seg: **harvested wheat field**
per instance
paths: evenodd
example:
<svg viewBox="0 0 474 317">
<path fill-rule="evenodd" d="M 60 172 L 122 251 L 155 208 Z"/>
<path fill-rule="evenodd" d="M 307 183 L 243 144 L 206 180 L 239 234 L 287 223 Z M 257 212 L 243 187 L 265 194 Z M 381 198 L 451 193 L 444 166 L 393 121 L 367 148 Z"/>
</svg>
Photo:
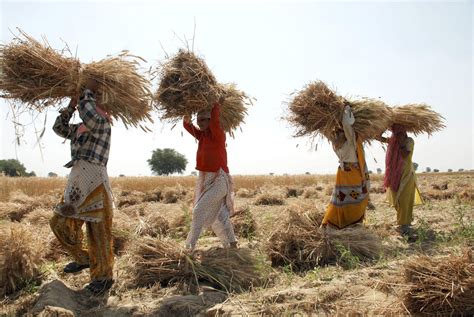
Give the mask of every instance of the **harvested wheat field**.
<svg viewBox="0 0 474 317">
<path fill-rule="evenodd" d="M 195 178 L 191 176 L 177 177 L 124 177 L 111 179 L 116 202 L 113 233 L 115 246 L 115 283 L 108 294 L 98 297 L 89 297 L 82 289 L 89 281 L 89 270 L 67 276 L 61 269 L 71 260 L 59 246 L 49 228 L 48 221 L 55 203 L 59 202 L 66 179 L 57 178 L 14 178 L 0 177 L 0 316 L 14 316 L 28 314 L 46 316 L 231 316 L 313 315 L 322 316 L 347 315 L 421 315 L 425 314 L 474 315 L 474 266 L 472 252 L 474 245 L 474 172 L 453 173 L 418 173 L 418 183 L 424 199 L 424 205 L 415 207 L 414 236 L 411 240 L 400 236 L 395 227 L 396 213 L 385 201 L 381 175 L 372 175 L 371 200 L 376 209 L 366 212 L 365 227 L 341 234 L 324 235 L 318 227 L 329 199 L 335 176 L 331 175 L 271 176 L 235 176 L 236 214 L 232 217 L 239 240 L 240 250 L 221 250 L 218 239 L 210 231 L 204 232 L 198 243 L 198 253 L 191 257 L 183 251 L 184 240 L 189 229 Z"/>
</svg>

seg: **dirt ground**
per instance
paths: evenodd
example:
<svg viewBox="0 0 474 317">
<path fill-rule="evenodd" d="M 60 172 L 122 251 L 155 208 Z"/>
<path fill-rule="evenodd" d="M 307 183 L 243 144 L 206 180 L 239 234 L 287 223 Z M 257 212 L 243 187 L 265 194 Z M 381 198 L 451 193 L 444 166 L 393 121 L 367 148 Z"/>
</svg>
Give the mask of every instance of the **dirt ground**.
<svg viewBox="0 0 474 317">
<path fill-rule="evenodd" d="M 370 198 L 376 209 L 367 210 L 364 225 L 382 240 L 383 251 L 380 257 L 368 262 L 355 261 L 349 266 L 332 265 L 315 267 L 311 270 L 297 272 L 290 266 L 272 267 L 269 281 L 264 287 L 257 287 L 242 293 L 227 293 L 215 285 L 204 283 L 197 285 L 155 285 L 145 288 L 131 287 L 130 253 L 135 242 L 146 235 L 156 238 L 167 236 L 183 244 L 189 225 L 193 194 L 193 181 L 189 177 L 175 178 L 175 184 L 150 188 L 141 183 L 148 180 L 112 180 L 117 207 L 114 220 L 115 252 L 115 284 L 107 294 L 97 297 L 90 296 L 83 288 L 89 281 L 88 270 L 73 275 L 63 273 L 62 268 L 71 260 L 54 239 L 47 223 L 54 206 L 60 199 L 63 182 L 56 182 L 47 192 L 32 194 L 21 188 L 9 188 L 0 204 L 0 230 L 6 238 L 13 222 L 32 233 L 32 238 L 22 243 L 32 245 L 36 250 L 37 273 L 24 280 L 23 286 L 5 295 L 0 303 L 0 316 L 30 315 L 49 316 L 199 316 L 309 315 L 322 316 L 347 315 L 410 315 L 419 313 L 409 310 L 404 303 L 404 297 L 410 286 L 405 277 L 404 263 L 420 255 L 427 255 L 432 258 L 460 255 L 468 249 L 474 249 L 474 214 L 473 209 L 474 185 L 474 172 L 458 173 L 422 173 L 417 176 L 425 204 L 414 207 L 413 239 L 401 236 L 397 230 L 395 210 L 386 203 L 381 175 L 372 175 Z M 252 177 L 236 176 L 236 209 L 245 215 L 236 226 L 240 246 L 257 250 L 265 256 L 270 237 L 287 218 L 289 210 L 305 211 L 318 210 L 322 213 L 327 205 L 333 185 L 333 176 L 302 176 L 287 177 L 269 176 Z M 199 241 L 198 248 L 205 249 L 219 245 L 218 239 L 206 231 Z M 0 251 L 0 261 L 3 284 L 9 277 L 5 275 L 6 255 Z"/>
</svg>

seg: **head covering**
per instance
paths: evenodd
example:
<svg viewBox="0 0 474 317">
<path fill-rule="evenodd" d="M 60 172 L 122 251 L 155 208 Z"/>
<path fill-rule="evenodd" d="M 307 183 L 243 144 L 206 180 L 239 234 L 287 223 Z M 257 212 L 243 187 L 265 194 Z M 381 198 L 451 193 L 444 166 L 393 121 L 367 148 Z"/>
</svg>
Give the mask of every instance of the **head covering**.
<svg viewBox="0 0 474 317">
<path fill-rule="evenodd" d="M 386 169 L 384 179 L 384 187 L 386 188 L 390 187 L 392 191 L 398 191 L 402 174 L 404 162 L 404 158 L 402 157 L 401 150 L 402 145 L 404 145 L 400 143 L 407 137 L 406 128 L 400 125 L 396 124 L 392 126 L 392 134 L 389 140 L 387 149 L 386 160 Z"/>
<path fill-rule="evenodd" d="M 209 110 L 203 110 L 199 112 L 198 111 L 197 118 L 198 120 L 203 118 L 204 119 L 211 119 L 211 111 Z"/>
</svg>

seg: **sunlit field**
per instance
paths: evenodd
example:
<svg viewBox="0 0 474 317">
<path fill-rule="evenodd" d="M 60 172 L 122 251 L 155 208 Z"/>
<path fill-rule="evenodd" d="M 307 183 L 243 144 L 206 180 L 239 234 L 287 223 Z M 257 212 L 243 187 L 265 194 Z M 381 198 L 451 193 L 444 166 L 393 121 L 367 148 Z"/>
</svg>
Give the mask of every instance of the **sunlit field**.
<svg viewBox="0 0 474 317">
<path fill-rule="evenodd" d="M 416 176 L 425 203 L 414 210 L 413 235 L 410 239 L 402 236 L 397 231 L 395 210 L 386 203 L 382 175 L 371 174 L 370 198 L 376 209 L 367 210 L 364 225 L 367 237 L 355 236 L 351 244 L 321 245 L 335 252 L 324 256 L 326 261 L 306 262 L 290 251 L 299 249 L 295 241 L 302 243 L 313 225 L 315 231 L 329 200 L 335 179 L 335 175 L 234 176 L 236 214 L 232 217 L 241 250 L 250 250 L 260 265 L 254 271 L 264 282 L 238 291 L 198 278 L 177 283 L 161 283 L 150 278 L 145 284 L 137 279 L 137 252 L 142 241 L 171 241 L 181 248 L 189 228 L 196 176 L 152 177 L 120 177 L 111 179 L 116 208 L 114 218 L 115 283 L 109 294 L 99 298 L 90 298 L 81 290 L 89 281 L 89 270 L 70 275 L 64 274 L 61 269 L 71 260 L 55 240 L 48 223 L 55 205 L 60 202 L 67 178 L 18 178 L 0 177 L 0 293 L 2 297 L 0 315 L 44 314 L 50 316 L 177 316 L 290 315 L 294 313 L 322 315 L 403 315 L 438 312 L 471 315 L 474 311 L 474 274 L 474 265 L 471 252 L 474 247 L 473 172 L 453 173 L 421 173 Z M 202 252 L 221 245 L 212 232 L 205 231 L 197 244 Z M 426 269 L 431 267 L 439 273 L 438 279 L 425 280 L 412 277 L 421 272 L 420 264 Z M 356 251 L 369 249 L 375 240 L 380 246 L 376 256 L 368 257 Z M 442 290 L 450 276 L 457 279 L 449 283 L 450 290 Z M 296 258 L 282 259 L 292 253 Z"/>
</svg>

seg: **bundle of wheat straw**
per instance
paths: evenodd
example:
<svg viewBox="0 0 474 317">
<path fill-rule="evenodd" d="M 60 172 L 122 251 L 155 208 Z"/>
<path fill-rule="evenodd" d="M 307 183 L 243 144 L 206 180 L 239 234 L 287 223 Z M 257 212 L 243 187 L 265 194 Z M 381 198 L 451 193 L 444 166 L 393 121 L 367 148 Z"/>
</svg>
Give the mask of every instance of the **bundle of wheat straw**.
<svg viewBox="0 0 474 317">
<path fill-rule="evenodd" d="M 40 265 L 42 264 L 46 249 L 46 245 L 42 241 L 35 238 L 34 230 L 31 226 L 15 223 L 13 223 L 0 229 L 0 296 L 11 294 L 21 289 L 30 283 L 36 283 L 41 281 Z"/>
<path fill-rule="evenodd" d="M 213 248 L 202 252 L 200 257 L 195 258 L 188 256 L 178 244 L 171 240 L 163 240 L 143 237 L 136 245 L 132 255 L 134 282 L 135 286 L 150 286 L 157 282 L 164 284 L 180 282 L 195 282 L 201 280 L 205 280 L 227 291 L 238 291 L 247 290 L 252 287 L 262 285 L 266 280 L 262 276 L 262 264 L 255 256 L 254 252 L 249 249 L 231 249 Z"/>
<path fill-rule="evenodd" d="M 401 106 L 394 107 L 392 113 L 392 124 L 397 124 L 406 127 L 407 131 L 416 134 L 426 133 L 430 135 L 445 128 L 444 119 L 440 114 L 434 111 L 427 104 L 409 104 Z"/>
<path fill-rule="evenodd" d="M 442 315 L 464 315 L 466 316 L 474 314 L 474 263 L 471 249 L 462 256 L 453 256 L 438 258 L 434 258 L 426 256 L 421 256 L 409 261 L 405 265 L 405 275 L 406 279 L 411 285 L 404 297 L 404 304 L 411 313 L 418 314 L 420 313 Z"/>
<path fill-rule="evenodd" d="M 289 115 L 285 118 L 296 128 L 296 136 L 309 136 L 314 138 L 320 135 L 330 139 L 335 129 L 342 128 L 341 120 L 343 111 L 345 106 L 349 105 L 352 109 L 355 118 L 354 129 L 363 140 L 368 140 L 378 138 L 391 124 L 390 110 L 386 104 L 379 100 L 368 98 L 362 98 L 358 100 L 348 100 L 338 95 L 332 90 L 322 81 L 316 81 L 307 85 L 299 92 L 295 96 L 288 104 Z"/>
<path fill-rule="evenodd" d="M 242 124 L 247 111 L 246 105 L 251 104 L 251 99 L 243 92 L 238 90 L 234 84 L 219 84 L 216 79 L 202 58 L 198 57 L 192 52 L 180 49 L 177 54 L 168 58 L 161 66 L 159 75 L 160 79 L 159 87 L 154 96 L 156 106 L 161 113 L 162 119 L 175 123 L 184 116 L 188 115 L 190 116 L 206 109 L 210 109 L 220 96 L 225 95 L 226 99 L 222 106 L 221 117 L 221 124 L 224 130 L 232 135 L 232 131 Z"/>
<path fill-rule="evenodd" d="M 138 62 L 141 58 L 131 55 L 125 51 L 115 57 L 108 57 L 100 61 L 81 65 L 78 59 L 64 56 L 65 50 L 59 52 L 52 49 L 45 39 L 44 45 L 20 30 L 20 35 L 6 45 L 0 45 L 0 89 L 3 93 L 2 97 L 12 99 L 15 106 L 21 107 L 20 103 L 26 104 L 27 109 L 42 111 L 47 107 L 57 105 L 67 98 L 78 95 L 83 89 L 88 78 L 96 79 L 101 85 L 101 95 L 98 102 L 103 109 L 109 112 L 113 118 L 122 120 L 125 125 L 139 126 L 145 129 L 140 123 L 147 120 L 151 121 L 151 93 L 148 81 L 138 73 Z"/>
<path fill-rule="evenodd" d="M 362 227 L 346 228 L 341 230 L 328 232 L 320 228 L 323 217 L 323 213 L 317 211 L 305 212 L 299 209 L 288 209 L 289 215 L 288 220 L 280 225 L 271 236 L 267 244 L 267 250 L 270 258 L 274 266 L 282 266 L 291 265 L 292 269 L 298 271 L 303 271 L 310 270 L 317 266 L 332 264 L 340 264 L 342 267 L 347 265 L 346 260 L 348 251 L 352 257 L 357 257 L 358 261 L 365 261 L 375 259 L 380 255 L 381 249 L 381 243 L 379 238 L 374 234 Z"/>
</svg>

